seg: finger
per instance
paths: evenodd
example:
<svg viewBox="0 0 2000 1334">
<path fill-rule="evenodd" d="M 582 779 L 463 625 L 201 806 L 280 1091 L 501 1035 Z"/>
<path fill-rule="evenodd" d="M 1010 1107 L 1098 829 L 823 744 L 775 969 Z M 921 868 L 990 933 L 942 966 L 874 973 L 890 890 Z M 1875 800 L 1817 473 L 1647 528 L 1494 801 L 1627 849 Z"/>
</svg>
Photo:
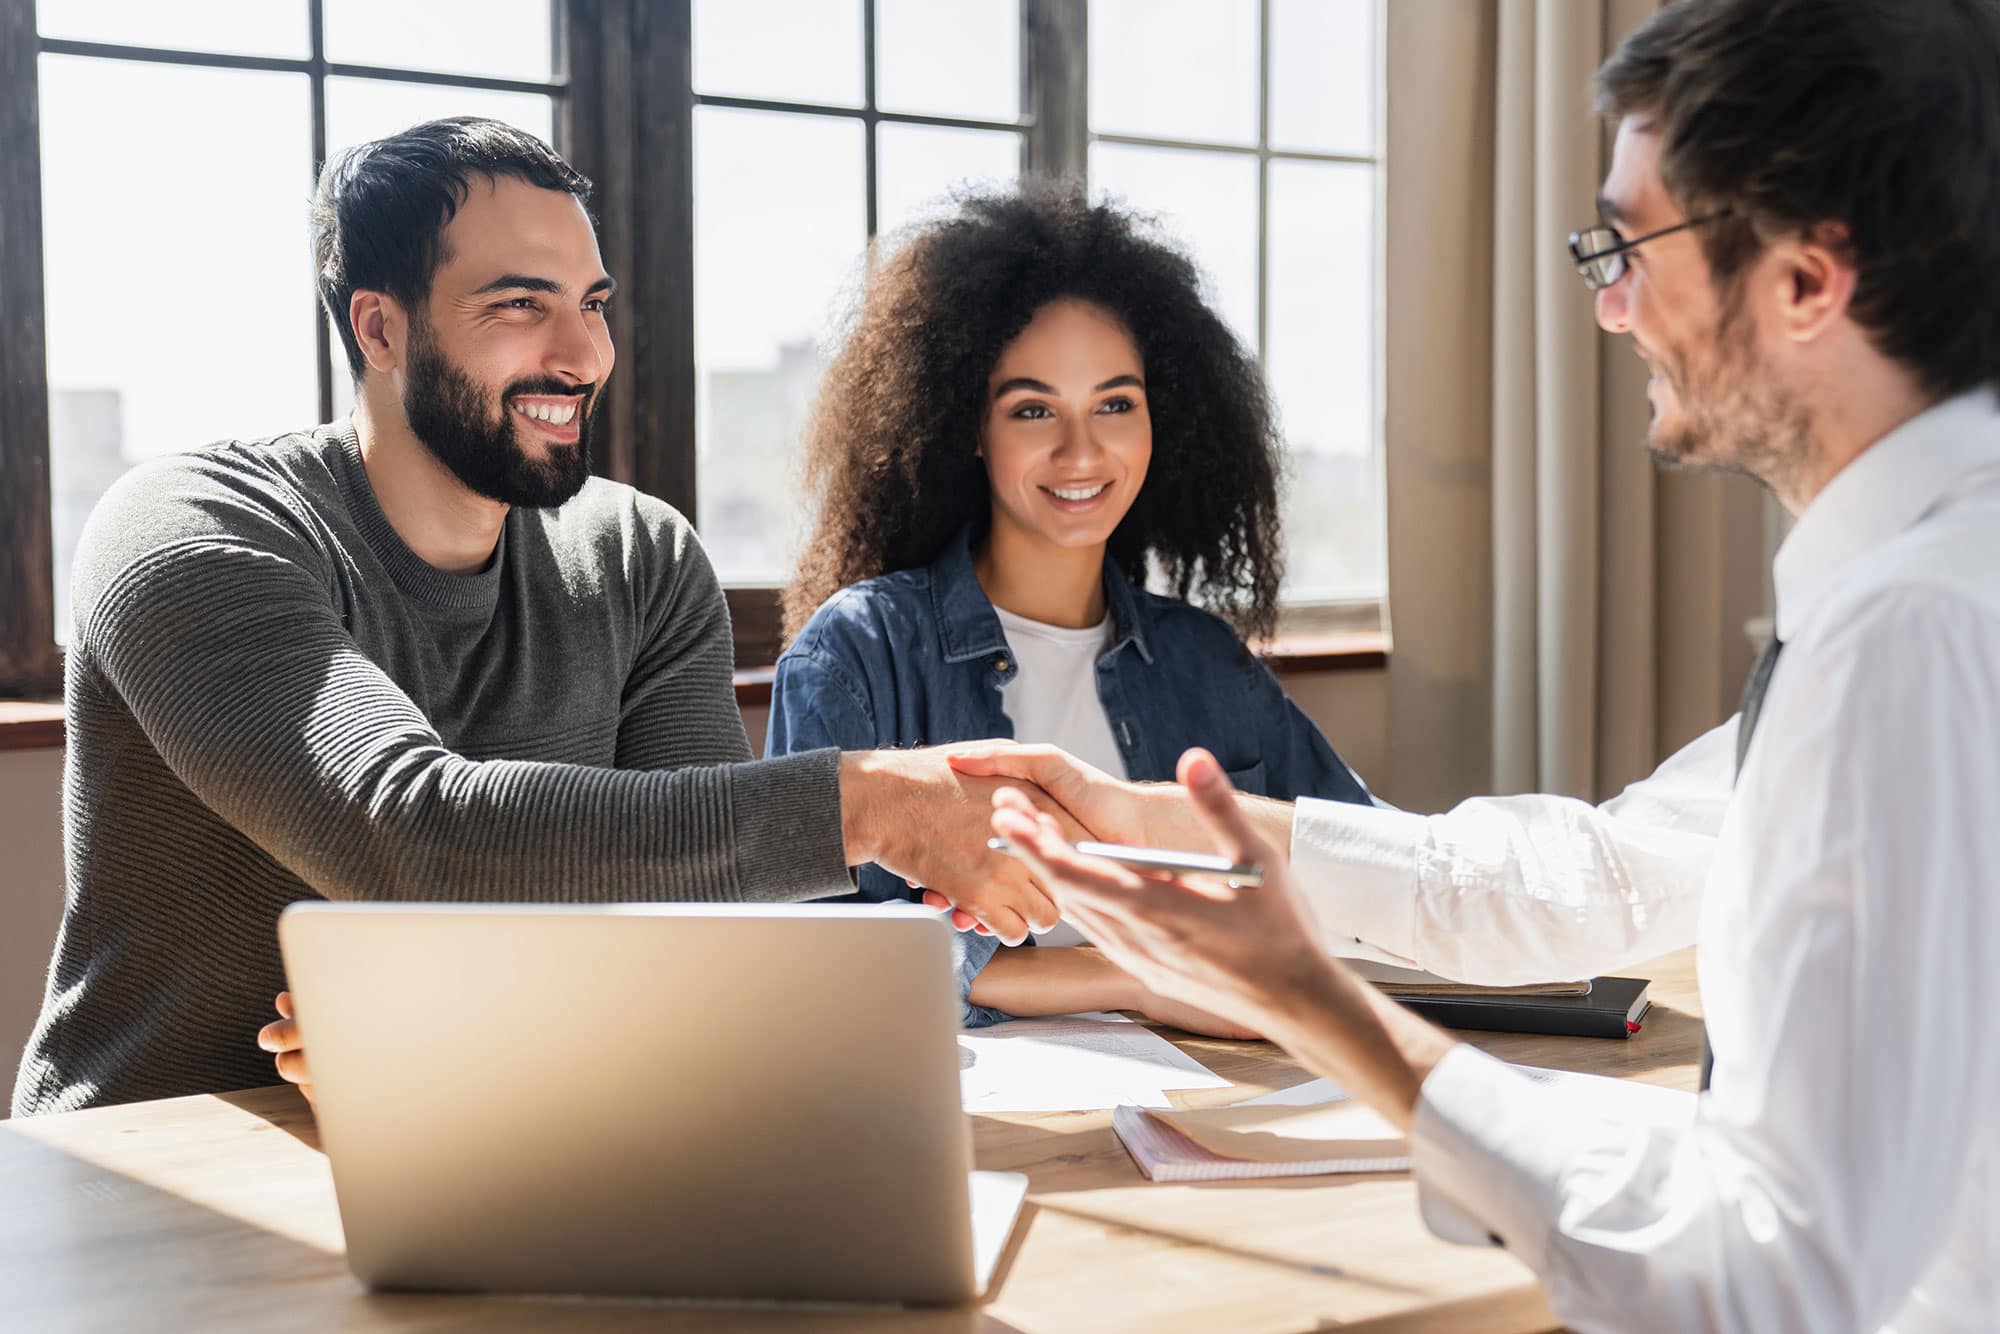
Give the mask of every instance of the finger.
<svg viewBox="0 0 2000 1334">
<path fill-rule="evenodd" d="M 989 912 L 982 920 L 982 924 L 1005 945 L 1017 946 L 1023 943 L 1030 933 L 1026 922 L 1020 913 L 1005 907 L 997 907 Z"/>
<path fill-rule="evenodd" d="M 289 1020 L 295 1018 L 294 1003 L 291 994 L 287 989 L 278 993 L 275 999 L 275 1008 L 282 1017 Z"/>
<path fill-rule="evenodd" d="M 1014 846 L 1014 853 L 1065 907 L 1079 897 L 1094 905 L 1106 894 L 1122 902 L 1143 885 L 1139 878 L 1110 862 L 1077 854 L 1062 838 L 1053 820 L 1038 811 L 1021 811 L 1010 804 L 995 810 L 991 827 Z"/>
<path fill-rule="evenodd" d="M 311 1078 L 305 1052 L 295 1050 L 280 1053 L 276 1058 L 275 1063 L 278 1072 L 282 1078 L 288 1082 L 298 1084 L 307 1084 L 311 1082 Z"/>
<path fill-rule="evenodd" d="M 1272 850 L 1254 830 L 1236 802 L 1236 791 L 1212 754 L 1203 748 L 1193 748 L 1183 754 L 1177 767 L 1177 777 L 1191 795 L 1198 815 L 1214 837 L 1223 854 L 1238 863 L 1264 865 L 1272 861 Z"/>
<path fill-rule="evenodd" d="M 947 764 L 955 772 L 972 776 L 1022 778 L 1033 782 L 1033 771 L 1046 765 L 1053 748 L 1043 745 L 1023 745 L 1001 739 L 974 747 L 953 747 L 946 757 Z"/>
<path fill-rule="evenodd" d="M 271 1022 L 260 1029 L 257 1039 L 260 1048 L 269 1052 L 281 1052 L 296 1049 L 302 1045 L 297 1024 L 294 1020 L 286 1019 Z"/>
</svg>

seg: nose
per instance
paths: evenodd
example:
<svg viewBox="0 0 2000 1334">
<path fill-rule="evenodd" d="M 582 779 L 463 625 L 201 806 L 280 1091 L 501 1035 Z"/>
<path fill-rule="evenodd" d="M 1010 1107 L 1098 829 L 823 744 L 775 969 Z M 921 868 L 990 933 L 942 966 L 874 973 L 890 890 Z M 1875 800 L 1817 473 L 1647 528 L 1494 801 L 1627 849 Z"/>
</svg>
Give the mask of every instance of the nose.
<svg viewBox="0 0 2000 1334">
<path fill-rule="evenodd" d="M 1057 461 L 1074 465 L 1086 465 L 1095 461 L 1104 448 L 1095 434 L 1100 419 L 1097 415 L 1086 410 L 1068 414 L 1068 422 L 1062 442 L 1055 454 Z"/>
<path fill-rule="evenodd" d="M 1595 319 L 1603 330 L 1613 333 L 1625 333 L 1630 331 L 1629 307 L 1627 294 L 1631 272 L 1629 266 L 1618 280 L 1595 292 Z"/>
<path fill-rule="evenodd" d="M 609 370 L 610 354 L 608 340 L 601 350 L 589 317 L 580 311 L 571 311 L 557 319 L 544 365 L 550 374 L 581 384 L 599 383 Z"/>
</svg>

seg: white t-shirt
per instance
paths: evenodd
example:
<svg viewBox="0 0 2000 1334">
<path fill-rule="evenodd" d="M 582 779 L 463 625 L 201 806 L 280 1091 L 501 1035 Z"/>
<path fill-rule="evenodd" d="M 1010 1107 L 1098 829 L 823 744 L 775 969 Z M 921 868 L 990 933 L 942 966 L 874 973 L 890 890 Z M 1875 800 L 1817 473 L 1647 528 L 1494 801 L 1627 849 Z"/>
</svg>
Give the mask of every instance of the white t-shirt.
<svg viewBox="0 0 2000 1334">
<path fill-rule="evenodd" d="M 1013 723 L 1016 741 L 1053 744 L 1094 766 L 1119 777 L 1127 776 L 1124 759 L 1103 709 L 1096 687 L 1096 662 L 1111 642 L 1114 630 L 1109 612 L 1097 625 L 1081 629 L 1065 628 L 1027 619 L 995 607 L 1018 671 L 1002 688 L 1002 707 Z M 1041 945 L 1073 945 L 1083 943 L 1083 936 L 1066 922 L 1037 937 Z"/>
</svg>

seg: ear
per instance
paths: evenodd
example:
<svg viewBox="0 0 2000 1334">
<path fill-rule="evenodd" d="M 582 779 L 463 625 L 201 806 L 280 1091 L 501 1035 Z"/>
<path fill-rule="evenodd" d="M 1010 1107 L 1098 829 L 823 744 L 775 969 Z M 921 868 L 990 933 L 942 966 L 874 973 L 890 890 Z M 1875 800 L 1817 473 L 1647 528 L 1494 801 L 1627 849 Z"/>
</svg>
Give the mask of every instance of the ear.
<svg viewBox="0 0 2000 1334">
<path fill-rule="evenodd" d="M 399 302 L 383 293 L 369 290 L 356 290 L 350 300 L 350 324 L 365 360 L 372 369 L 386 374 L 401 368 L 407 351 L 408 319 Z"/>
<path fill-rule="evenodd" d="M 1822 336 L 1833 323 L 1848 311 L 1858 277 L 1851 261 L 1846 227 L 1839 223 L 1822 223 L 1810 229 L 1803 237 L 1775 247 L 1781 283 L 1779 317 L 1784 334 L 1795 342 L 1811 342 Z"/>
</svg>

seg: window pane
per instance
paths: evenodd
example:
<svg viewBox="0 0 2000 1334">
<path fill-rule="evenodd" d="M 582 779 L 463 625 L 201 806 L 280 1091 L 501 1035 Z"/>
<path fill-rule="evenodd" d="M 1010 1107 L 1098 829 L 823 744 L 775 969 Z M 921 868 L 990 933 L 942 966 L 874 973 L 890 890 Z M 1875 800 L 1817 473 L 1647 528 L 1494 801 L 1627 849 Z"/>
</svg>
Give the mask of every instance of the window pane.
<svg viewBox="0 0 2000 1334">
<path fill-rule="evenodd" d="M 327 81 L 327 145 L 329 157 L 349 147 L 383 138 L 428 120 L 455 115 L 479 115 L 507 122 L 551 142 L 553 135 L 553 99 L 544 95 L 395 82 L 370 78 L 329 77 Z M 353 408 L 353 387 L 337 331 L 332 337 L 334 415 L 345 416 Z"/>
<path fill-rule="evenodd" d="M 1248 349 L 1255 349 L 1257 318 L 1257 162 L 1252 155 L 1094 143 L 1090 147 L 1089 174 L 1092 187 L 1123 199 L 1138 211 L 1157 214 L 1165 230 L 1194 256 L 1207 278 L 1206 294 Z"/>
<path fill-rule="evenodd" d="M 972 182 L 1011 182 L 1019 177 L 1023 136 L 1013 132 L 992 132 L 884 123 L 878 129 L 878 231 L 885 234 L 915 219 L 950 209 L 950 191 Z"/>
<path fill-rule="evenodd" d="M 1271 165 L 1268 377 L 1282 415 L 1295 466 L 1284 519 L 1288 542 L 1287 600 L 1306 601 L 1380 596 L 1386 589 L 1376 448 L 1375 170 L 1372 166 L 1275 161 Z"/>
<path fill-rule="evenodd" d="M 553 75 L 553 0 L 344 0 L 325 0 L 326 48 L 328 61 L 535 81 L 548 81 Z"/>
<path fill-rule="evenodd" d="M 947 116 L 1014 121 L 1021 111 L 1020 0 L 876 0 L 877 104 L 880 109 Z"/>
<path fill-rule="evenodd" d="M 544 95 L 397 82 L 379 79 L 331 77 L 327 81 L 327 147 L 330 156 L 356 144 L 379 139 L 428 120 L 461 114 L 488 117 L 522 128 L 548 142 L 553 142 L 553 98 Z"/>
<path fill-rule="evenodd" d="M 819 345 L 840 294 L 857 278 L 865 240 L 863 127 L 858 120 L 701 107 L 695 116 L 695 308 L 699 529 L 717 571 L 729 583 L 780 583 L 789 575 L 799 525 L 795 488 L 797 444 L 821 366 Z"/>
<path fill-rule="evenodd" d="M 306 210 L 311 144 L 309 86 L 305 75 L 207 69 L 48 55 L 39 60 L 48 372 L 51 404 L 51 464 L 58 635 L 67 639 L 69 568 L 82 522 L 106 486 L 134 462 L 228 438 L 255 438 L 311 425 L 316 417 L 316 375 Z M 228 170 L 190 173 L 189 144 Z M 144 107 L 143 116 L 106 116 L 105 107 Z"/>
<path fill-rule="evenodd" d="M 1092 132 L 1248 144 L 1255 144 L 1258 126 L 1259 29 L 1257 0 L 1089 0 L 1088 117 Z"/>
<path fill-rule="evenodd" d="M 303 59 L 310 55 L 308 21 L 305 0 L 204 0 L 198 4 L 163 3 L 159 0 L 37 0 L 36 15 L 38 32 L 45 37 L 219 53 Z"/>
<path fill-rule="evenodd" d="M 1271 139 L 1273 147 L 1372 156 L 1376 151 L 1376 0 L 1271 0 Z"/>
<path fill-rule="evenodd" d="M 859 0 L 694 0 L 692 11 L 692 73 L 694 89 L 699 93 L 857 107 L 863 104 L 863 21 Z"/>
</svg>

